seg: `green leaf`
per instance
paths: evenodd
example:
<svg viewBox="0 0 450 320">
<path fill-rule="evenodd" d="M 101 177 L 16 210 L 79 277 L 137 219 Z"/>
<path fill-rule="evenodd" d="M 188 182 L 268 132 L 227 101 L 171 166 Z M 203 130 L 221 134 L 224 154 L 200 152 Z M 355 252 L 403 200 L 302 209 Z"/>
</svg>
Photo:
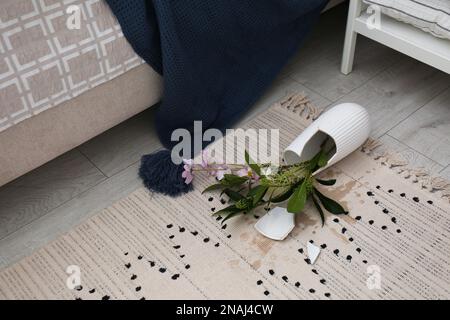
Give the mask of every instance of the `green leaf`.
<svg viewBox="0 0 450 320">
<path fill-rule="evenodd" d="M 275 198 L 287 192 L 291 189 L 291 187 L 290 185 L 284 186 L 279 186 L 281 187 L 276 186 L 272 186 L 265 184 L 263 184 L 269 187 L 268 192 L 271 196 L 271 198 Z"/>
<path fill-rule="evenodd" d="M 271 202 L 276 203 L 278 203 L 286 201 L 294 192 L 297 187 L 301 185 L 304 181 L 304 179 L 302 179 L 294 185 L 290 186 L 287 187 L 287 190 L 286 187 L 278 187 L 278 189 L 286 189 L 275 196 L 272 198 Z"/>
<path fill-rule="evenodd" d="M 312 199 L 315 206 L 318 211 L 321 218 L 322 226 L 323 228 L 325 220 L 324 213 L 318 201 L 314 195 L 312 195 Z"/>
<path fill-rule="evenodd" d="M 324 195 L 318 190 L 314 187 L 314 191 L 317 196 L 325 209 L 331 213 L 338 215 L 341 214 L 347 214 L 347 212 L 340 204 Z"/>
<path fill-rule="evenodd" d="M 218 211 L 214 213 L 213 212 L 213 216 L 215 216 L 229 213 L 241 211 L 242 209 L 237 208 L 235 205 L 231 205 Z"/>
<path fill-rule="evenodd" d="M 259 165 L 250 158 L 249 154 L 246 149 L 245 152 L 245 160 L 248 165 L 252 170 L 253 171 L 259 176 L 261 176 L 261 169 Z"/>
<path fill-rule="evenodd" d="M 318 169 L 323 167 L 327 165 L 328 161 L 328 157 L 326 153 L 322 150 L 321 150 L 310 160 L 309 164 L 309 167 L 312 172 L 316 171 Z"/>
<path fill-rule="evenodd" d="M 231 218 L 236 216 L 240 214 L 241 212 L 241 210 L 238 211 L 229 213 L 222 221 L 221 224 L 223 224 L 223 223 Z"/>
<path fill-rule="evenodd" d="M 216 184 L 214 184 L 208 187 L 202 191 L 202 194 L 206 192 L 214 191 L 215 190 L 219 190 L 225 188 L 226 186 L 220 183 Z"/>
<path fill-rule="evenodd" d="M 298 213 L 303 210 L 304 207 L 306 202 L 307 196 L 307 180 L 305 179 L 301 185 L 295 189 L 294 193 L 293 194 L 290 198 L 288 202 L 287 209 L 288 212 L 293 213 Z"/>
<path fill-rule="evenodd" d="M 225 174 L 223 179 L 218 183 L 210 186 L 203 190 L 202 194 L 206 192 L 217 190 L 222 190 L 220 189 L 228 188 L 240 185 L 249 179 L 246 177 L 241 177 L 230 174 Z"/>
<path fill-rule="evenodd" d="M 252 197 L 257 194 L 263 189 L 265 188 L 267 189 L 270 187 L 263 185 L 257 185 L 257 186 L 249 190 L 247 194 L 247 197 Z"/>
<path fill-rule="evenodd" d="M 247 181 L 248 179 L 248 177 L 240 177 L 236 175 L 230 174 L 225 174 L 224 177 L 222 184 L 224 184 L 229 187 L 239 185 Z"/>
<path fill-rule="evenodd" d="M 327 155 L 322 151 L 319 154 L 319 156 L 317 164 L 318 167 L 321 168 L 327 165 L 328 161 Z"/>
<path fill-rule="evenodd" d="M 266 193 L 268 189 L 268 187 L 267 186 L 259 185 L 258 186 L 250 190 L 248 194 L 246 195 L 253 198 L 253 206 L 256 206 L 262 199 Z"/>
<path fill-rule="evenodd" d="M 222 215 L 226 215 L 224 219 L 222 220 L 222 224 L 229 219 L 243 212 L 243 209 L 238 208 L 234 205 L 232 205 L 230 206 L 225 208 L 221 210 L 214 213 L 213 216 Z"/>
<path fill-rule="evenodd" d="M 245 150 L 245 160 L 248 165 L 250 161 L 250 157 L 249 154 L 247 150 Z"/>
<path fill-rule="evenodd" d="M 285 191 L 283 193 L 279 194 L 271 199 L 271 202 L 276 203 L 284 202 L 285 201 L 292 195 L 296 187 L 294 186 L 295 187 L 291 187 Z"/>
<path fill-rule="evenodd" d="M 317 179 L 316 177 L 316 181 L 321 184 L 323 185 L 330 186 L 334 185 L 336 183 L 336 179 L 327 180 Z"/>
<path fill-rule="evenodd" d="M 261 169 L 258 164 L 254 163 L 250 164 L 249 165 L 253 172 L 257 174 L 259 176 L 261 176 Z"/>
<path fill-rule="evenodd" d="M 228 197 L 234 201 L 238 201 L 244 198 L 244 196 L 237 192 L 227 188 L 228 189 L 224 189 L 223 191 Z"/>
<path fill-rule="evenodd" d="M 310 160 L 309 164 L 309 168 L 312 172 L 315 171 L 318 165 L 319 159 L 323 153 L 323 151 L 321 150 Z"/>
</svg>

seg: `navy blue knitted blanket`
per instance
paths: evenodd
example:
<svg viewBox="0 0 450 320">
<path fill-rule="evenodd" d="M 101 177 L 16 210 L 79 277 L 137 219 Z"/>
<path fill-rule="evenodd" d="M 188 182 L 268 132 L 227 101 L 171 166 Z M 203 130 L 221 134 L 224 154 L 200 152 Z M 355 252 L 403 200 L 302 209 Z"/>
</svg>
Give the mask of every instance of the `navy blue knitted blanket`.
<svg viewBox="0 0 450 320">
<path fill-rule="evenodd" d="M 194 120 L 202 121 L 203 129 L 216 128 L 223 130 L 239 117 L 259 98 L 291 56 L 295 53 L 329 0 L 106 0 L 121 25 L 124 35 L 137 53 L 158 72 L 163 75 L 164 91 L 163 97 L 157 112 L 155 123 L 160 140 L 165 147 L 169 149 L 175 144 L 170 140 L 173 129 L 184 128 L 192 131 Z M 156 180 L 161 179 L 154 176 L 155 172 L 148 172 L 148 167 L 156 165 L 162 167 L 167 155 L 162 158 L 161 154 L 151 157 L 144 157 L 141 173 L 145 183 L 150 189 L 168 194 L 175 195 L 186 190 L 181 181 L 178 188 L 167 185 L 161 186 Z M 171 167 L 169 171 L 178 179 L 179 168 Z M 157 170 L 166 174 L 166 170 Z"/>
</svg>

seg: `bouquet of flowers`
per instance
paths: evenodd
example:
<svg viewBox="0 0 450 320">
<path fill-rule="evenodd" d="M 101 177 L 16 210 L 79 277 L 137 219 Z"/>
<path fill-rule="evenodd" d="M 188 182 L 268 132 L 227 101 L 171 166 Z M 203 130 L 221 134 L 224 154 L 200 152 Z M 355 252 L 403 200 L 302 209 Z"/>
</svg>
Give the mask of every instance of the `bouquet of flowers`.
<svg viewBox="0 0 450 320">
<path fill-rule="evenodd" d="M 337 180 L 322 180 L 314 177 L 313 173 L 327 164 L 328 158 L 327 153 L 322 148 L 311 160 L 291 165 L 283 165 L 276 167 L 270 164 L 256 164 L 245 151 L 245 165 L 230 165 L 209 163 L 207 153 L 202 153 L 202 163 L 195 165 L 192 160 L 184 160 L 184 170 L 182 176 L 187 184 L 191 183 L 196 172 L 205 172 L 216 177 L 216 183 L 206 188 L 202 193 L 220 190 L 222 194 L 226 194 L 230 199 L 231 205 L 213 214 L 224 216 L 223 223 L 229 219 L 242 214 L 246 214 L 261 206 L 269 208 L 271 204 L 281 203 L 287 201 L 287 211 L 294 214 L 301 213 L 308 199 L 312 200 L 322 221 L 322 227 L 325 221 L 323 208 L 333 214 L 347 214 L 346 210 L 337 202 L 324 195 L 316 188 L 317 184 L 331 186 L 335 184 Z"/>
</svg>

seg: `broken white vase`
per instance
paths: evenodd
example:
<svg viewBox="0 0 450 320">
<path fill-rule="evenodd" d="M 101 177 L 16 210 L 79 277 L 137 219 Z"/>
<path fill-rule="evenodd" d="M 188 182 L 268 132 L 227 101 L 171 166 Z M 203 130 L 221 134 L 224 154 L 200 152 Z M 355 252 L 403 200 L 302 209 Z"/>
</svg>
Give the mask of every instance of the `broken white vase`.
<svg viewBox="0 0 450 320">
<path fill-rule="evenodd" d="M 314 264 L 320 253 L 321 249 L 313 244 L 309 242 L 307 244 L 307 254 L 311 264 Z"/>
<path fill-rule="evenodd" d="M 284 161 L 290 165 L 313 159 L 312 158 L 322 149 L 327 150 L 327 165 L 313 173 L 316 174 L 336 163 L 360 147 L 368 138 L 371 130 L 369 114 L 366 109 L 359 105 L 354 103 L 343 103 L 332 108 L 324 113 L 301 133 L 284 151 Z M 277 207 L 270 211 L 255 224 L 255 228 L 262 234 L 267 237 L 276 240 L 282 240 L 291 232 L 295 225 L 295 215 L 283 208 Z M 312 247 L 310 249 L 316 254 L 316 252 Z"/>
<path fill-rule="evenodd" d="M 279 207 L 275 207 L 262 217 L 258 221 L 254 226 L 256 230 L 265 236 L 271 239 L 276 240 L 282 240 L 286 238 L 293 229 L 295 225 L 295 215 L 288 212 L 286 208 Z"/>
<path fill-rule="evenodd" d="M 369 114 L 366 109 L 359 105 L 354 103 L 344 103 L 333 107 L 324 113 L 301 133 L 284 151 L 284 161 L 289 165 L 299 163 L 311 159 L 320 151 L 323 146 L 328 152 L 328 161 L 326 166 L 316 171 L 316 174 L 336 163 L 360 147 L 368 138 L 371 130 Z"/>
</svg>

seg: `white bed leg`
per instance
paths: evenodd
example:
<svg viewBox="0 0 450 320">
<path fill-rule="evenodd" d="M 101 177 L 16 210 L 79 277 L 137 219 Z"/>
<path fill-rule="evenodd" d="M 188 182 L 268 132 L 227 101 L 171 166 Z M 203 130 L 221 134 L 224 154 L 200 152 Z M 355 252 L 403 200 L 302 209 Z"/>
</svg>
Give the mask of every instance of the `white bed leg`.
<svg viewBox="0 0 450 320">
<path fill-rule="evenodd" d="M 344 46 L 343 55 L 342 59 L 341 72 L 346 75 L 352 71 L 353 67 L 355 49 L 357 37 L 357 34 L 354 30 L 354 26 L 355 20 L 361 13 L 362 3 L 361 5 L 361 0 L 350 0 L 348 17 L 346 31 Z"/>
</svg>

